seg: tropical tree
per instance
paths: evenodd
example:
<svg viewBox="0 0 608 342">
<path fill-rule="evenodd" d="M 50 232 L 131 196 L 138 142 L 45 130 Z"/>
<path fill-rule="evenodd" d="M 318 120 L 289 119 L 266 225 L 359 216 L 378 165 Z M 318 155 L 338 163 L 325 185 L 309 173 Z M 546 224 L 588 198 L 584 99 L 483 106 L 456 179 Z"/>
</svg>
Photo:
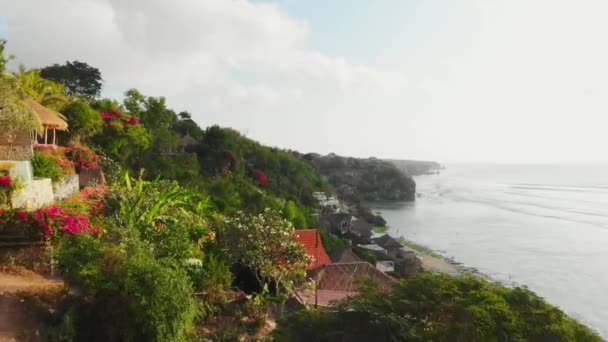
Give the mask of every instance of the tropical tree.
<svg viewBox="0 0 608 342">
<path fill-rule="evenodd" d="M 6 40 L 4 40 L 0 39 L 0 75 L 5 71 L 7 62 L 13 58 L 13 55 L 5 56 L 4 53 L 6 42 Z"/>
<path fill-rule="evenodd" d="M 65 106 L 69 103 L 69 99 L 65 94 L 65 86 L 59 83 L 43 78 L 40 71 L 36 69 L 26 70 L 24 66 L 20 66 L 18 77 L 20 85 L 23 90 L 29 96 L 44 106 L 61 112 Z"/>
<path fill-rule="evenodd" d="M 2 127 L 2 138 L 8 143 L 9 147 L 7 154 L 5 158 L 10 160 L 10 153 L 12 149 L 12 145 L 20 134 L 28 134 L 33 131 L 41 131 L 41 125 L 37 116 L 29 106 L 24 101 L 25 95 L 18 86 L 16 80 L 10 76 L 0 76 L 0 127 Z"/>
<path fill-rule="evenodd" d="M 256 215 L 245 214 L 239 211 L 235 216 L 222 218 L 224 225 L 222 240 L 226 245 L 228 252 L 235 264 L 249 269 L 255 276 L 260 286 L 267 284 L 273 285 L 275 293 L 290 293 L 297 283 L 304 280 L 306 268 L 310 261 L 303 246 L 296 240 L 294 227 L 275 212 L 268 210 Z"/>
<path fill-rule="evenodd" d="M 70 128 L 66 133 L 72 141 L 79 144 L 99 133 L 103 130 L 103 120 L 99 112 L 94 109 L 86 102 L 77 100 L 68 105 L 63 111 L 64 115 L 69 122 Z"/>
<path fill-rule="evenodd" d="M 90 66 L 86 63 L 77 61 L 67 62 L 63 65 L 56 64 L 41 69 L 41 77 L 52 80 L 65 85 L 65 95 L 71 95 L 82 96 L 91 99 L 99 96 L 103 85 L 103 81 L 100 72 L 97 68 Z"/>
</svg>

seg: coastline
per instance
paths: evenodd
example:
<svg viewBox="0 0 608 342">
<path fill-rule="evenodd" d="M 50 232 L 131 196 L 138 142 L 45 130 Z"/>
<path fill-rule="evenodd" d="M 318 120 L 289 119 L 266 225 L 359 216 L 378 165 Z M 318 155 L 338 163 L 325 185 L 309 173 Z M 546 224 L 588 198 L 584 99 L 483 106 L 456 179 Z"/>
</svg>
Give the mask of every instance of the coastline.
<svg viewBox="0 0 608 342">
<path fill-rule="evenodd" d="M 464 264 L 455 260 L 453 257 L 447 257 L 442 255 L 428 247 L 420 245 L 410 240 L 400 237 L 399 241 L 415 251 L 417 255 L 421 260 L 422 264 L 422 268 L 426 271 L 434 273 L 442 273 L 453 276 L 457 276 L 467 274 L 478 276 L 490 281 L 498 281 L 481 272 L 475 268 Z"/>
</svg>

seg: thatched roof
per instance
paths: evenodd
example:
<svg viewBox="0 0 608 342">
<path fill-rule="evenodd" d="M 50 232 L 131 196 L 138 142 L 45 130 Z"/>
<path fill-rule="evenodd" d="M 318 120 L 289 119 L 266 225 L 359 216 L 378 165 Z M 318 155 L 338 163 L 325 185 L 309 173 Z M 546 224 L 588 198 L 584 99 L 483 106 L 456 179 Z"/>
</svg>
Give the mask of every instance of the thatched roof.
<svg viewBox="0 0 608 342">
<path fill-rule="evenodd" d="M 201 144 L 195 139 L 188 134 L 179 139 L 179 140 L 177 144 L 179 146 L 185 146 L 183 147 L 192 146 L 197 146 Z"/>
<path fill-rule="evenodd" d="M 60 117 L 63 115 L 55 111 L 44 106 L 32 99 L 28 98 L 25 101 L 34 111 L 37 115 L 42 125 L 47 128 L 54 128 L 58 130 L 64 130 L 64 131 L 68 129 L 68 123 Z"/>
</svg>

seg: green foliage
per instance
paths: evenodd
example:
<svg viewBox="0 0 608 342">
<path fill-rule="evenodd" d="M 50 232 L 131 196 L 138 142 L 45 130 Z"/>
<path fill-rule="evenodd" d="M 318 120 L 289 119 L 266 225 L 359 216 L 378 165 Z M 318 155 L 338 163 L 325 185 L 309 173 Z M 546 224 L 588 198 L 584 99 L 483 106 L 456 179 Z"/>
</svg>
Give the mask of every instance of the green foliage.
<svg viewBox="0 0 608 342">
<path fill-rule="evenodd" d="M 373 230 L 374 233 L 379 234 L 386 233 L 389 229 L 389 227 L 385 226 L 374 226 L 372 230 Z"/>
<path fill-rule="evenodd" d="M 192 329 L 196 310 L 190 279 L 182 268 L 169 260 L 159 261 L 154 258 L 146 243 L 123 233 L 120 244 L 113 244 L 85 234 L 66 236 L 59 250 L 58 264 L 70 286 L 78 288 L 94 300 L 87 303 L 80 313 L 81 324 L 88 327 L 79 331 L 79 339 L 96 341 L 113 340 L 136 341 L 146 340 L 161 341 L 185 341 L 188 334 Z"/>
<path fill-rule="evenodd" d="M 164 181 L 156 181 L 150 182 L 140 179 L 132 180 L 126 175 L 124 185 L 116 184 L 113 189 L 112 193 L 107 196 L 105 210 L 107 215 L 117 217 L 119 227 L 135 228 L 142 238 L 149 242 L 153 247 L 155 256 L 159 258 L 172 258 L 178 260 L 195 257 L 200 257 L 199 247 L 207 240 L 209 229 L 204 216 L 208 207 L 208 200 L 199 195 L 181 188 L 176 182 Z"/>
<path fill-rule="evenodd" d="M 60 165 L 56 163 L 53 159 L 43 152 L 38 150 L 34 150 L 34 155 L 31 161 L 34 176 L 41 178 L 50 178 L 54 182 L 60 180 L 62 176 L 62 169 Z"/>
<path fill-rule="evenodd" d="M 293 204 L 281 204 L 279 209 L 283 209 L 286 215 L 290 215 L 289 219 L 297 225 L 304 227 L 312 223 L 309 214 L 305 208 L 313 208 L 316 204 L 311 192 L 327 189 L 327 185 L 324 181 L 315 171 L 310 164 L 301 160 L 292 152 L 266 147 L 252 140 L 242 136 L 236 131 L 215 126 L 211 126 L 205 130 L 201 145 L 194 150 L 198 156 L 202 175 L 213 177 L 234 177 L 233 173 L 238 175 L 233 180 L 239 182 L 239 189 L 243 189 L 240 195 L 242 208 L 252 212 L 258 212 L 261 208 L 255 204 L 264 197 L 248 189 L 254 185 L 261 193 L 280 199 L 293 202 Z M 262 171 L 268 179 L 268 186 L 264 186 L 257 178 L 257 171 Z M 248 186 L 240 187 L 247 182 Z"/>
<path fill-rule="evenodd" d="M 10 56 L 6 57 L 4 53 L 6 42 L 6 41 L 2 39 L 0 39 L 0 76 L 5 71 L 7 62 L 10 58 Z"/>
<path fill-rule="evenodd" d="M 55 64 L 41 69 L 41 77 L 63 84 L 65 88 L 66 95 L 80 96 L 91 99 L 99 96 L 103 83 L 100 71 L 96 68 L 90 66 L 86 63 L 75 61 L 71 62 L 67 61 L 64 65 Z"/>
<path fill-rule="evenodd" d="M 525 288 L 510 289 L 496 283 L 491 283 L 474 276 L 454 277 L 425 273 L 399 283 L 390 295 L 380 292 L 368 285 L 363 287 L 361 295 L 340 304 L 335 312 L 301 311 L 281 324 L 275 334 L 275 341 L 368 341 L 372 340 L 385 341 L 602 341 L 598 336 Z"/>
<path fill-rule="evenodd" d="M 122 165 L 118 162 L 115 161 L 109 157 L 105 156 L 104 154 L 100 154 L 99 151 L 95 151 L 98 153 L 99 159 L 98 163 L 102 170 L 103 170 L 106 181 L 110 185 L 121 182 L 123 179 L 125 172 Z"/>
<path fill-rule="evenodd" d="M 163 341 L 182 341 L 187 339 L 193 327 L 195 316 L 203 317 L 216 311 L 226 300 L 225 294 L 232 280 L 227 258 L 220 249 L 214 247 L 214 233 L 208 229 L 207 218 L 210 214 L 209 200 L 182 188 L 176 182 L 133 179 L 125 175 L 122 182 L 113 186 L 111 193 L 105 195 L 104 216 L 97 218 L 102 229 L 99 236 L 81 234 L 63 237 L 58 248 L 58 265 L 68 285 L 80 289 L 85 297 L 89 299 L 79 311 L 80 322 L 79 339 L 100 341 L 113 340 L 138 341 L 142 340 Z M 199 260 L 201 266 L 191 265 L 191 260 Z"/>
<path fill-rule="evenodd" d="M 350 244 L 349 240 L 344 239 L 334 234 L 330 233 L 324 229 L 319 229 L 320 234 L 324 249 L 325 249 L 328 254 L 332 253 L 340 248 L 349 246 Z"/>
<path fill-rule="evenodd" d="M 88 103 L 81 101 L 75 101 L 67 106 L 62 112 L 69 123 L 69 129 L 66 133 L 71 140 L 76 143 L 81 143 L 85 141 L 89 138 L 102 131 L 103 127 L 103 121 L 98 111 L 94 110 Z"/>
<path fill-rule="evenodd" d="M 69 102 L 69 98 L 64 95 L 65 87 L 61 84 L 55 82 L 41 77 L 40 70 L 35 69 L 27 70 L 22 66 L 20 67 L 18 78 L 21 89 L 30 97 L 44 106 L 59 111 L 63 109 Z"/>
<path fill-rule="evenodd" d="M 120 120 L 110 120 L 103 127 L 102 132 L 92 137 L 91 142 L 98 150 L 102 150 L 106 156 L 118 162 L 125 167 L 134 169 L 135 170 L 139 169 L 144 152 L 150 147 L 151 140 L 149 132 L 140 124 L 125 124 Z M 112 111 L 117 113 L 121 116 L 128 117 L 117 102 L 107 99 L 103 99 L 92 104 L 93 109 L 101 111 Z"/>
<path fill-rule="evenodd" d="M 0 74 L 0 127 L 2 127 L 0 134 L 0 138 L 11 146 L 19 135 L 41 130 L 41 125 L 35 112 L 24 102 L 25 94 L 18 86 L 17 81 L 14 77 Z M 0 158 L 10 160 L 11 158 L 10 149 L 5 156 L 0 156 Z"/>
<path fill-rule="evenodd" d="M 238 264 L 253 270 L 257 277 L 260 285 L 271 282 L 275 284 L 275 293 L 283 292 L 291 293 L 296 283 L 304 279 L 306 267 L 310 261 L 303 246 L 296 240 L 295 231 L 289 222 L 280 217 L 278 213 L 267 210 L 263 213 L 255 215 L 238 212 L 234 217 L 222 217 L 223 227 L 221 238 L 227 249 L 228 253 L 234 262 Z"/>
<path fill-rule="evenodd" d="M 307 228 L 307 216 L 304 212 L 304 208 L 299 208 L 294 201 L 287 201 L 283 209 L 284 218 L 291 222 L 294 226 L 294 227 L 299 229 L 303 228 Z"/>
</svg>

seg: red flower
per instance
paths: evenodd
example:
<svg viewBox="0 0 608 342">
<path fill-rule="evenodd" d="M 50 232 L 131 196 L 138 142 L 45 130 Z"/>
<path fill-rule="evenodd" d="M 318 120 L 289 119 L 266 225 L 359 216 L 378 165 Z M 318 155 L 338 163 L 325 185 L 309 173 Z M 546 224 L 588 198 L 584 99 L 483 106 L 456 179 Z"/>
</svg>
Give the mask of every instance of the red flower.
<svg viewBox="0 0 608 342">
<path fill-rule="evenodd" d="M 20 221 L 24 222 L 28 222 L 29 221 L 29 217 L 27 213 L 22 209 L 20 209 L 17 213 L 17 217 L 18 217 Z"/>
<path fill-rule="evenodd" d="M 256 176 L 259 183 L 264 187 L 268 187 L 269 185 L 268 179 L 266 175 L 263 171 L 259 170 L 256 171 Z"/>
<path fill-rule="evenodd" d="M 8 187 L 12 186 L 12 182 L 13 182 L 11 177 L 9 176 L 0 176 L 0 185 Z"/>
<path fill-rule="evenodd" d="M 135 125 L 140 124 L 140 122 L 138 118 L 132 115 L 128 118 L 127 122 L 128 124 Z"/>
</svg>

